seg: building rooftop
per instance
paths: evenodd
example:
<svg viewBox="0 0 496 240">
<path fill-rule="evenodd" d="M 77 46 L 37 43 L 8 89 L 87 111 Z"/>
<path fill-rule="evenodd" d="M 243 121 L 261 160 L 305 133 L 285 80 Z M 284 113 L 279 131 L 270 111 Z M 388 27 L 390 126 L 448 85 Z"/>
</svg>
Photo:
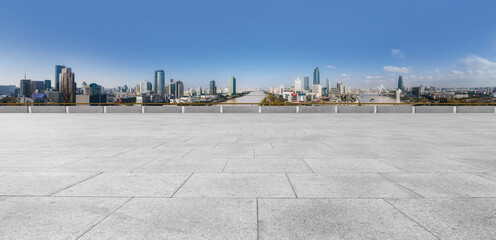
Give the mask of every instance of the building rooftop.
<svg viewBox="0 0 496 240">
<path fill-rule="evenodd" d="M 496 239 L 496 114 L 11 114 L 3 113 L 0 119 L 0 239 L 125 239 L 378 239 Z"/>
</svg>

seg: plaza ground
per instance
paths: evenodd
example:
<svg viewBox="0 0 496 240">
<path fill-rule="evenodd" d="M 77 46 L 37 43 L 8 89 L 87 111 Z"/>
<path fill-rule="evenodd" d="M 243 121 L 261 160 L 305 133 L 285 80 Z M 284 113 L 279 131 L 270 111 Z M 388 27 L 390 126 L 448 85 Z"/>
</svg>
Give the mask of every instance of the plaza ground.
<svg viewBox="0 0 496 240">
<path fill-rule="evenodd" d="M 0 114 L 0 239 L 496 239 L 496 114 L 8 114 Z"/>
</svg>

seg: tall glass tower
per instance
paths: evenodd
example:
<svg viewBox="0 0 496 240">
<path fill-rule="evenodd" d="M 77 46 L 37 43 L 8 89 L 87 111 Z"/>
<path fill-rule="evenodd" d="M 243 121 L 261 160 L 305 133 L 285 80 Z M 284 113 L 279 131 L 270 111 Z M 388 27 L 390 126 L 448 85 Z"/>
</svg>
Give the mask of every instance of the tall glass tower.
<svg viewBox="0 0 496 240">
<path fill-rule="evenodd" d="M 216 85 L 214 80 L 213 80 L 211 81 L 210 82 L 210 95 L 216 95 L 217 91 Z"/>
<path fill-rule="evenodd" d="M 66 66 L 60 65 L 56 65 L 55 68 L 55 90 L 59 91 L 59 78 L 60 74 L 65 67 Z"/>
<path fill-rule="evenodd" d="M 234 76 L 229 79 L 228 84 L 229 95 L 236 95 L 236 78 Z"/>
<path fill-rule="evenodd" d="M 310 77 L 306 76 L 304 78 L 304 90 L 309 91 L 310 89 L 309 82 L 309 78 Z"/>
<path fill-rule="evenodd" d="M 154 92 L 159 95 L 165 95 L 165 74 L 164 70 L 156 70 L 155 73 L 154 88 Z"/>
<path fill-rule="evenodd" d="M 313 80 L 313 84 L 316 85 L 316 84 L 320 84 L 320 76 L 319 69 L 317 66 L 314 70 Z"/>
<path fill-rule="evenodd" d="M 404 86 L 403 77 L 401 76 L 399 76 L 398 85 L 398 89 L 399 89 L 403 91 L 404 91 Z"/>
</svg>

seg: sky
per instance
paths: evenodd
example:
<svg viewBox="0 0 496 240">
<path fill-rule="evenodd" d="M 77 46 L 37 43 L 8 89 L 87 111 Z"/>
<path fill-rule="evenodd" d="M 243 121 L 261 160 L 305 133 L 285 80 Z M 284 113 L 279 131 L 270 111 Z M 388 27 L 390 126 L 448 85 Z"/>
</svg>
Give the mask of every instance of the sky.
<svg viewBox="0 0 496 240">
<path fill-rule="evenodd" d="M 236 76 L 238 88 L 266 88 L 279 85 L 292 86 L 295 78 L 312 77 L 314 68 L 319 66 L 322 83 L 329 77 L 333 87 L 338 80 L 354 88 L 371 88 L 383 85 L 387 88 L 397 87 L 397 77 L 402 74 L 406 86 L 469 87 L 496 86 L 496 0 L 374 0 L 349 0 L 345 1 L 323 0 L 236 0 L 126 1 L 100 0 L 70 1 L 8 0 L 2 2 L 0 9 L 0 85 L 13 84 L 18 85 L 25 73 L 28 79 L 37 80 L 54 79 L 54 66 L 58 64 L 71 67 L 76 76 L 76 82 L 98 83 L 107 88 L 126 85 L 133 87 L 143 80 L 153 80 L 154 69 L 165 69 L 167 79 L 182 80 L 187 88 L 201 87 L 208 88 L 209 81 L 214 79 L 219 87 L 226 87 L 230 76 Z"/>
</svg>

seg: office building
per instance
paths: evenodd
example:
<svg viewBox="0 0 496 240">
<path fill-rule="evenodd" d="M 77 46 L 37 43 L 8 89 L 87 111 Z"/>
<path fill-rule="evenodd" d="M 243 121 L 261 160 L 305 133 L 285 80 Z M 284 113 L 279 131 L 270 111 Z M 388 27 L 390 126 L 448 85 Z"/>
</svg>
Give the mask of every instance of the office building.
<svg viewBox="0 0 496 240">
<path fill-rule="evenodd" d="M 31 97 L 32 93 L 31 86 L 31 80 L 27 79 L 23 79 L 21 80 L 20 81 L 20 88 L 19 97 L 23 96 L 26 97 Z"/>
<path fill-rule="evenodd" d="M 327 95 L 330 91 L 330 80 L 328 77 L 326 80 L 326 93 Z"/>
<path fill-rule="evenodd" d="M 342 82 L 337 82 L 337 89 L 340 94 L 343 94 L 343 90 L 344 91 L 342 87 L 342 85 L 343 87 Z"/>
<path fill-rule="evenodd" d="M 149 84 L 150 82 L 146 80 L 142 81 L 140 83 L 140 93 L 143 94 L 147 93 L 149 91 L 148 86 L 149 88 Z"/>
<path fill-rule="evenodd" d="M 44 81 L 31 81 L 31 93 L 43 93 L 45 89 L 45 85 Z"/>
<path fill-rule="evenodd" d="M 155 73 L 155 81 L 154 92 L 158 95 L 163 96 L 166 94 L 165 91 L 165 74 L 164 70 L 156 70 Z"/>
<path fill-rule="evenodd" d="M 173 79 L 170 79 L 170 83 L 168 87 L 169 87 L 169 91 L 166 93 L 168 94 L 172 97 L 170 98 L 174 98 L 175 96 L 175 87 L 176 87 Z"/>
<path fill-rule="evenodd" d="M 314 70 L 313 79 L 313 85 L 318 84 L 320 84 L 320 74 L 319 69 L 317 66 Z"/>
<path fill-rule="evenodd" d="M 295 81 L 294 91 L 297 92 L 299 92 L 303 91 L 303 83 L 301 79 L 300 78 L 296 78 Z"/>
<path fill-rule="evenodd" d="M 183 97 L 184 93 L 184 85 L 182 81 L 176 81 L 175 93 L 175 97 L 176 99 L 181 98 Z"/>
<path fill-rule="evenodd" d="M 0 85 L 0 95 L 7 95 L 11 94 L 11 95 L 15 94 L 16 90 L 16 86 L 14 85 Z"/>
<path fill-rule="evenodd" d="M 51 80 L 44 80 L 44 87 L 46 91 L 47 89 L 47 91 L 51 89 L 52 89 L 51 84 Z"/>
<path fill-rule="evenodd" d="M 217 91 L 216 85 L 214 80 L 213 80 L 211 81 L 210 82 L 210 95 L 216 95 Z"/>
<path fill-rule="evenodd" d="M 76 98 L 75 89 L 76 91 L 75 75 L 72 71 L 71 68 L 64 68 L 59 75 L 59 87 L 61 98 L 61 102 L 66 103 L 75 103 Z"/>
<path fill-rule="evenodd" d="M 307 76 L 305 76 L 304 79 L 304 90 L 309 91 L 310 89 L 309 81 L 309 77 Z"/>
<path fill-rule="evenodd" d="M 312 87 L 312 93 L 314 93 L 317 98 L 322 98 L 322 86 L 319 84 L 314 84 Z"/>
<path fill-rule="evenodd" d="M 236 95 L 236 79 L 234 76 L 230 78 L 228 82 L 229 95 Z"/>
<path fill-rule="evenodd" d="M 59 90 L 60 84 L 59 78 L 60 74 L 65 67 L 66 66 L 60 65 L 56 65 L 55 68 L 55 90 Z"/>
<path fill-rule="evenodd" d="M 405 88 L 404 87 L 403 77 L 401 76 L 399 76 L 398 83 L 398 89 L 402 90 L 403 92 Z"/>
</svg>

